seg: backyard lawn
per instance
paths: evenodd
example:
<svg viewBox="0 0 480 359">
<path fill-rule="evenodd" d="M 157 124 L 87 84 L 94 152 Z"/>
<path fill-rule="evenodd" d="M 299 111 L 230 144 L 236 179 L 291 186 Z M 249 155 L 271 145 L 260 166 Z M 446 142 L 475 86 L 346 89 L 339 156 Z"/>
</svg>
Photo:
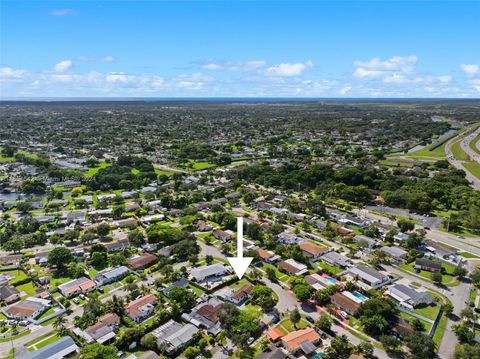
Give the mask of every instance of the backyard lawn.
<svg viewBox="0 0 480 359">
<path fill-rule="evenodd" d="M 454 268 L 452 265 L 448 265 L 444 263 L 442 263 L 442 269 L 443 267 L 442 276 L 442 283 L 445 284 L 450 284 L 448 283 L 453 282 L 457 279 L 453 276 L 453 272 Z M 431 281 L 431 272 L 423 270 L 419 271 L 421 272 L 416 272 L 414 268 L 415 264 L 415 262 L 411 262 L 413 263 L 407 263 L 402 265 L 401 268 L 410 272 L 421 276 L 422 277 Z"/>
<path fill-rule="evenodd" d="M 432 320 L 435 320 L 441 308 L 437 305 L 430 305 L 428 306 L 424 306 L 418 307 L 414 309 L 414 312 L 422 316 Z"/>
<path fill-rule="evenodd" d="M 324 269 L 333 275 L 336 275 L 342 272 L 343 271 L 341 268 L 335 267 L 327 263 L 320 261 L 316 263 L 318 264 L 318 266 Z"/>
<path fill-rule="evenodd" d="M 290 318 L 279 323 L 278 327 L 285 332 L 289 333 L 294 331 L 297 330 L 302 329 L 308 326 L 310 324 L 304 320 L 300 320 L 299 324 L 298 322 L 296 328 L 296 330 L 293 324 L 290 320 Z"/>
<path fill-rule="evenodd" d="M 19 292 L 24 292 L 30 296 L 33 296 L 36 292 L 36 288 L 31 281 L 27 283 L 20 285 L 16 287 Z"/>
</svg>

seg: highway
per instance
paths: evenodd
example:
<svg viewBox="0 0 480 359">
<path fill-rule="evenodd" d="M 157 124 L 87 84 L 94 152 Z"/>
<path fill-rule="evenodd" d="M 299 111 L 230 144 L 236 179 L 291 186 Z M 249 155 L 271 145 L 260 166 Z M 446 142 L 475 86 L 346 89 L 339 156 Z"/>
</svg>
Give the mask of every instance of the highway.
<svg viewBox="0 0 480 359">
<path fill-rule="evenodd" d="M 455 137 L 446 143 L 445 148 L 446 155 L 448 160 L 453 166 L 466 172 L 466 176 L 467 180 L 471 182 L 473 188 L 480 191 L 480 179 L 475 176 L 464 167 L 463 164 L 464 161 L 459 160 L 455 158 L 452 152 L 452 145 L 459 140 Z M 473 139 L 477 135 L 480 133 L 480 127 L 474 131 L 466 136 L 462 139 L 460 144 L 462 149 L 470 156 L 470 158 L 480 163 L 480 156 L 473 151 L 469 146 L 469 144 Z"/>
</svg>

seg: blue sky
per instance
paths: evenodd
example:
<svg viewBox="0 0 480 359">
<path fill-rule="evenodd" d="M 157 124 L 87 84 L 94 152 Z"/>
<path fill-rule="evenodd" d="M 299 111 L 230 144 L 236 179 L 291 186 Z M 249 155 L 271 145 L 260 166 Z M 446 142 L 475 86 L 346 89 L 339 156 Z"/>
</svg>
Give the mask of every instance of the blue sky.
<svg viewBox="0 0 480 359">
<path fill-rule="evenodd" d="M 480 2 L 418 1 L 414 2 L 400 1 L 260 1 L 104 1 L 0 1 L 0 97 L 72 96 L 77 97 L 116 97 L 120 96 L 161 97 L 379 97 L 480 97 Z"/>
</svg>

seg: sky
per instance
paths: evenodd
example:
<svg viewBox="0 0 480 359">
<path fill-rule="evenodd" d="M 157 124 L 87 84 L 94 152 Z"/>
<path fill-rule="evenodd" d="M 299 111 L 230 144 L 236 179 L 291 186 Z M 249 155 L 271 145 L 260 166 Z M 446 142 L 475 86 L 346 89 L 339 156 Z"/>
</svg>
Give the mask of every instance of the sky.
<svg viewBox="0 0 480 359">
<path fill-rule="evenodd" d="M 480 1 L 333 1 L 276 1 L 272 0 L 176 1 L 40 1 L 0 0 L 0 98 L 65 97 L 320 97 L 445 98 L 449 97 L 480 98 Z"/>
</svg>

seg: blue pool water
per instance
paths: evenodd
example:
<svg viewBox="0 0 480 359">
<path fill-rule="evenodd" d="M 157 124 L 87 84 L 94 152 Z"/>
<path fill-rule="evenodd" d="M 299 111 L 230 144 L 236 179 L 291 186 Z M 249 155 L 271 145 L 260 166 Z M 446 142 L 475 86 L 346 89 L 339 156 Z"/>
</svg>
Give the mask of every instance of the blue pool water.
<svg viewBox="0 0 480 359">
<path fill-rule="evenodd" d="M 337 284 L 337 281 L 335 279 L 328 277 L 324 277 L 324 279 L 330 283 L 335 284 Z"/>
<path fill-rule="evenodd" d="M 363 301 L 369 300 L 368 299 L 368 298 L 362 294 L 357 291 L 354 291 L 352 294 L 359 299 Z"/>
<path fill-rule="evenodd" d="M 311 358 L 314 359 L 321 359 L 324 355 L 324 353 L 322 352 L 320 352 L 316 354 Z"/>
</svg>

